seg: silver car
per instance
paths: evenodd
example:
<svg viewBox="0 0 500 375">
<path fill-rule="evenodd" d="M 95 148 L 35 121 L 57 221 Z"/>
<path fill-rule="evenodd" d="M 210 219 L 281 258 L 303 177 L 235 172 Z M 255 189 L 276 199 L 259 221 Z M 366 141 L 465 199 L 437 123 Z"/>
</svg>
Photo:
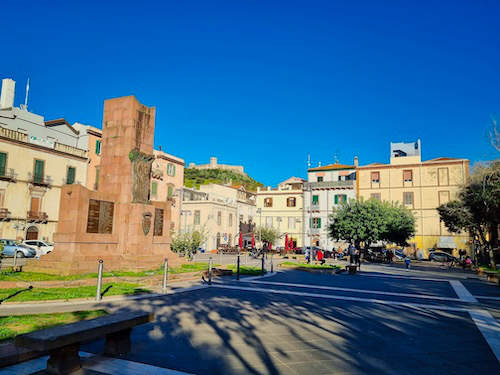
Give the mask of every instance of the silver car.
<svg viewBox="0 0 500 375">
<path fill-rule="evenodd" d="M 26 246 L 21 244 L 17 244 L 14 240 L 6 239 L 0 239 L 0 242 L 3 246 L 3 250 L 2 255 L 8 257 L 14 257 L 14 253 L 19 258 L 25 257 L 28 258 L 32 258 L 36 256 L 36 251 Z"/>
<path fill-rule="evenodd" d="M 36 251 L 38 256 L 43 255 L 45 255 L 49 253 L 54 249 L 54 245 L 51 243 L 46 241 L 38 240 L 26 240 L 22 243 L 26 246 L 35 250 Z"/>
</svg>

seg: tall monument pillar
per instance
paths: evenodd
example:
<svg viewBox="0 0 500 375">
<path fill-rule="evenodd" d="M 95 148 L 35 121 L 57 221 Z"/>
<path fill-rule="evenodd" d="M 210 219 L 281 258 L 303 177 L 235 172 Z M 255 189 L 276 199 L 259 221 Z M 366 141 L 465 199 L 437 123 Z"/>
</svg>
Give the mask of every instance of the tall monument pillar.
<svg viewBox="0 0 500 375">
<path fill-rule="evenodd" d="M 171 264 L 180 263 L 178 256 L 170 251 L 171 238 L 170 233 L 171 201 L 153 202 L 149 200 L 151 181 L 151 166 L 154 158 L 153 153 L 155 118 L 155 108 L 143 105 L 133 96 L 105 100 L 104 107 L 102 138 L 102 155 L 100 169 L 100 179 L 97 191 L 92 191 L 80 185 L 66 185 L 61 189 L 60 216 L 57 231 L 54 235 L 55 250 L 38 261 L 31 261 L 28 268 L 60 273 L 74 273 L 95 271 L 98 259 L 103 259 L 106 270 L 141 270 L 158 268 L 166 256 L 171 260 Z"/>
</svg>

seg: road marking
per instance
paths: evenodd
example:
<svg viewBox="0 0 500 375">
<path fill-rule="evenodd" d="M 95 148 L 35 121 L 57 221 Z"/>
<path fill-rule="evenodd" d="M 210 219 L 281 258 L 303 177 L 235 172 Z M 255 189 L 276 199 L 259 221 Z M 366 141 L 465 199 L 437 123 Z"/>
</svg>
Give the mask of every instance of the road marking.
<svg viewBox="0 0 500 375">
<path fill-rule="evenodd" d="M 481 296 L 475 295 L 473 296 L 477 299 L 484 299 L 499 300 L 500 302 L 500 297 L 490 296 Z"/>
<path fill-rule="evenodd" d="M 484 310 L 469 310 L 469 313 L 472 319 L 480 331 L 498 360 L 500 363 L 500 325 L 492 316 L 488 311 Z"/>
<path fill-rule="evenodd" d="M 380 291 L 338 287 L 325 286 L 321 285 L 303 284 L 288 283 L 280 282 L 263 281 L 247 280 L 243 279 L 239 282 L 257 283 L 262 284 L 268 284 L 273 285 L 315 289 L 344 291 L 359 293 L 377 294 L 384 295 L 397 296 L 415 298 L 430 299 L 437 300 L 459 302 L 464 300 L 457 298 L 426 295 L 412 294 Z"/>
<path fill-rule="evenodd" d="M 247 277 L 240 279 L 240 281 L 251 282 L 249 281 L 260 279 L 269 277 L 274 276 L 278 273 L 276 272 L 272 272 L 274 273 L 268 273 L 264 275 L 258 276 Z"/>
<path fill-rule="evenodd" d="M 450 280 L 449 282 L 450 284 L 453 288 L 455 292 L 460 299 L 461 301 L 466 302 L 476 303 L 478 302 L 476 298 L 468 291 L 460 281 L 456 280 Z"/>
<path fill-rule="evenodd" d="M 432 281 L 441 282 L 448 282 L 451 280 L 449 279 L 428 278 L 424 278 L 409 276 L 401 275 L 397 275 L 381 274 L 383 273 L 377 274 L 370 274 L 360 273 L 360 276 L 374 277 L 378 277 L 378 278 L 382 277 L 389 278 L 406 279 L 413 280 Z M 375 271 L 370 271 L 373 272 Z"/>
<path fill-rule="evenodd" d="M 470 309 L 455 307 L 451 307 L 440 305 L 431 305 L 384 300 L 376 299 L 345 296 L 320 294 L 316 293 L 309 293 L 292 291 L 252 287 L 247 287 L 219 284 L 214 284 L 210 287 L 217 288 L 260 292 L 278 294 L 292 295 L 327 299 L 346 300 L 350 301 L 374 303 L 379 304 L 402 306 L 417 309 L 422 308 L 439 310 L 468 312 Z"/>
</svg>

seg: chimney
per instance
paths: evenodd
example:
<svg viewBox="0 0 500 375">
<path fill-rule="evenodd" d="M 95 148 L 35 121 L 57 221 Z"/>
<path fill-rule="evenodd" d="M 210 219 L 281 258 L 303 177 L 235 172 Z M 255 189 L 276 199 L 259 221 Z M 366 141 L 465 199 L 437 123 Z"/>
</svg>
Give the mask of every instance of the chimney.
<svg viewBox="0 0 500 375">
<path fill-rule="evenodd" d="M 358 159 L 358 158 L 356 155 L 354 158 L 354 166 L 357 168 L 359 164 Z"/>
<path fill-rule="evenodd" d="M 2 80 L 2 87 L 0 97 L 0 109 L 11 108 L 14 106 L 15 83 L 15 81 L 9 78 L 6 78 Z"/>
</svg>

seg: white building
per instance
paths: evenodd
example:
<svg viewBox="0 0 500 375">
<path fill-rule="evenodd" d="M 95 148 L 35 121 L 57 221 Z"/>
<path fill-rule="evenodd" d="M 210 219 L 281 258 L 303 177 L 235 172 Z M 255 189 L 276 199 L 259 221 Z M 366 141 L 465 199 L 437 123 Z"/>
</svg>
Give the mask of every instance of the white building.
<svg viewBox="0 0 500 375">
<path fill-rule="evenodd" d="M 306 246 L 317 246 L 323 249 L 331 249 L 343 244 L 332 241 L 328 236 L 329 215 L 331 215 L 335 207 L 352 199 L 356 199 L 356 170 L 357 158 L 355 158 L 355 165 L 345 165 L 336 163 L 324 166 L 308 169 L 308 182 L 304 184 L 304 241 Z"/>
</svg>

